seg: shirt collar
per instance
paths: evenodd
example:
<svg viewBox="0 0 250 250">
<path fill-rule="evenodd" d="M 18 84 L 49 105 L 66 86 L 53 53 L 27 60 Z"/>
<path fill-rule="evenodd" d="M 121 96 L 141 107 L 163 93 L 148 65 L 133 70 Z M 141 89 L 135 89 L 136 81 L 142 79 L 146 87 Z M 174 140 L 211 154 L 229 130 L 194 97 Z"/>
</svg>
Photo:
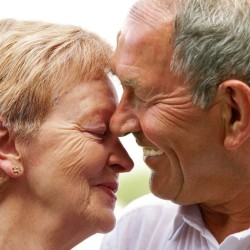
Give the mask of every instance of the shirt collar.
<svg viewBox="0 0 250 250">
<path fill-rule="evenodd" d="M 202 236 L 206 238 L 215 244 L 216 243 L 218 244 L 214 237 L 208 229 L 206 228 L 199 208 L 198 205 L 190 205 L 188 206 L 179 206 L 176 217 L 175 217 L 171 233 L 170 232 L 169 240 L 173 240 L 177 238 L 181 232 L 184 225 L 186 224 L 200 232 Z M 233 237 L 239 240 L 243 240 L 249 238 L 250 236 L 250 227 L 249 229 L 233 234 L 228 237 L 229 238 Z"/>
<path fill-rule="evenodd" d="M 177 237 L 180 232 L 182 227 L 185 223 L 192 227 L 193 228 L 201 232 L 202 235 L 203 233 L 207 230 L 204 224 L 199 208 L 197 205 L 191 205 L 187 206 L 179 206 L 177 214 L 174 220 L 172 231 L 169 238 L 170 240 L 173 238 Z"/>
</svg>

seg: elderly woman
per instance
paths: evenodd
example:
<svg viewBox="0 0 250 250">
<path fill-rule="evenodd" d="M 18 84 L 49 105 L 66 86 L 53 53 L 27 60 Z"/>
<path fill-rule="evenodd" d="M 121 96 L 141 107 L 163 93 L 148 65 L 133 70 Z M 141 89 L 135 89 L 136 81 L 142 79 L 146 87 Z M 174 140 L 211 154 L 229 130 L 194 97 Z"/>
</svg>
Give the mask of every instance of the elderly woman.
<svg viewBox="0 0 250 250">
<path fill-rule="evenodd" d="M 69 249 L 88 237 L 98 232 L 109 232 L 114 226 L 115 220 L 113 211 L 116 200 L 116 193 L 118 186 L 118 173 L 132 170 L 133 163 L 119 141 L 109 130 L 109 120 L 116 107 L 117 99 L 114 89 L 108 77 L 111 49 L 107 44 L 95 35 L 73 26 L 51 24 L 47 23 L 27 21 L 4 20 L 0 22 L 0 191 L 0 213 L 1 217 L 0 230 L 0 249 L 54 250 Z"/>
</svg>

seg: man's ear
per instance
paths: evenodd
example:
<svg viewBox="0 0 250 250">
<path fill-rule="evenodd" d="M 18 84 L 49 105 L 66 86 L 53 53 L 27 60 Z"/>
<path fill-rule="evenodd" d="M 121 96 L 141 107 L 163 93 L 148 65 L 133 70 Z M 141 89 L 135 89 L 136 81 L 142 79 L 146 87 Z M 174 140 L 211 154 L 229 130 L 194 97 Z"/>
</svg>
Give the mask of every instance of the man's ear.
<svg viewBox="0 0 250 250">
<path fill-rule="evenodd" d="M 16 178 L 22 175 L 23 173 L 23 168 L 20 162 L 20 158 L 15 146 L 15 137 L 13 132 L 7 127 L 3 126 L 3 121 L 4 121 L 3 117 L 0 117 L 0 169 L 4 171 L 7 175 L 11 177 Z"/>
<path fill-rule="evenodd" d="M 250 87 L 246 85 L 246 83 L 236 80 L 227 80 L 220 84 L 219 88 L 219 92 L 225 96 L 225 106 L 223 106 L 223 114 L 225 122 L 225 131 L 224 146 L 230 150 L 234 149 L 238 147 L 249 138 L 250 134 Z"/>
</svg>

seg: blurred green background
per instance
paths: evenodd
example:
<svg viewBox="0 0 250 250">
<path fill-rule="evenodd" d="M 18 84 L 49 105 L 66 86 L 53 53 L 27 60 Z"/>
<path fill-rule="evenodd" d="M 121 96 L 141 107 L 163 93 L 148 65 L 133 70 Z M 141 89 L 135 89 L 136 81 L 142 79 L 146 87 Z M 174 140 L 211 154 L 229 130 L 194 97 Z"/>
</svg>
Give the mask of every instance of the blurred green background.
<svg viewBox="0 0 250 250">
<path fill-rule="evenodd" d="M 150 192 L 148 183 L 149 181 L 149 172 L 147 171 L 136 171 L 136 173 L 132 172 L 125 174 L 120 175 L 119 182 L 119 189 L 117 193 L 118 201 L 119 205 L 123 207 L 133 200 L 140 196 L 141 196 Z"/>
<path fill-rule="evenodd" d="M 135 199 L 150 192 L 149 187 L 150 170 L 146 165 L 143 160 L 143 154 L 142 150 L 136 143 L 134 138 L 131 134 L 121 139 L 124 146 L 133 160 L 134 162 L 134 167 L 132 171 L 128 173 L 124 173 L 120 174 L 119 181 L 119 188 L 117 193 L 118 201 L 118 205 L 122 208 Z"/>
</svg>

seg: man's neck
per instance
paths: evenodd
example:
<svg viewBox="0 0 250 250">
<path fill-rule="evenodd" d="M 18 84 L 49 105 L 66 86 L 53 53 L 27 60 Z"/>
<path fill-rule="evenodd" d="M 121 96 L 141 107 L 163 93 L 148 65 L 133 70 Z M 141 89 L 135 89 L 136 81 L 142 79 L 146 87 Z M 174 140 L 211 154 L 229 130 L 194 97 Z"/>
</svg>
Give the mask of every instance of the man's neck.
<svg viewBox="0 0 250 250">
<path fill-rule="evenodd" d="M 233 206 L 231 210 L 229 203 L 227 206 L 223 205 L 214 207 L 208 207 L 205 205 L 199 205 L 205 226 L 207 227 L 214 236 L 218 242 L 218 243 L 222 243 L 229 235 L 246 230 L 250 228 L 250 204 L 247 199 L 248 205 L 246 203 L 244 207 L 242 203 L 238 203 L 240 208 L 237 209 Z"/>
</svg>

